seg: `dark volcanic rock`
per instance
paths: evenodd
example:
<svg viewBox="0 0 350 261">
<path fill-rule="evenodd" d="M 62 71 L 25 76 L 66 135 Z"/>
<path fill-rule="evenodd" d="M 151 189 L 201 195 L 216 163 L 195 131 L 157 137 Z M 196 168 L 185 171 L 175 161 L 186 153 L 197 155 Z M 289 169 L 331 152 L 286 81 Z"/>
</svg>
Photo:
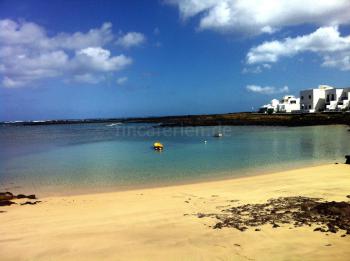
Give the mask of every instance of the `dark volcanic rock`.
<svg viewBox="0 0 350 261">
<path fill-rule="evenodd" d="M 0 206 L 9 206 L 13 204 L 17 204 L 15 202 L 8 200 L 1 200 L 0 202 Z"/>
<path fill-rule="evenodd" d="M 36 197 L 33 193 L 33 195 L 29 195 L 19 194 L 16 196 L 12 195 L 14 194 L 10 192 L 0 192 L 0 206 L 9 206 L 18 203 L 16 203 L 11 200 L 20 199 L 36 199 Z M 26 201 L 26 202 L 19 204 L 22 205 L 34 205 L 42 201 L 33 201 L 35 202 L 30 201 Z"/>
<path fill-rule="evenodd" d="M 321 215 L 328 216 L 332 216 L 342 218 L 346 218 L 346 217 L 350 218 L 350 204 L 346 202 L 337 202 L 333 201 L 331 202 L 319 203 L 310 210 L 315 212 Z"/>
<path fill-rule="evenodd" d="M 220 229 L 225 227 L 229 227 L 244 231 L 250 227 L 254 227 L 271 224 L 273 228 L 277 228 L 284 224 L 291 224 L 296 227 L 317 225 L 314 231 L 336 233 L 340 230 L 344 230 L 348 234 L 350 234 L 350 202 L 324 202 L 319 198 L 312 198 L 297 196 L 299 197 L 284 197 L 268 200 L 267 203 L 259 204 L 248 204 L 229 208 L 224 210 L 219 214 L 198 214 L 199 218 L 208 217 L 214 217 L 219 221 L 212 227 L 215 229 Z"/>
<path fill-rule="evenodd" d="M 19 194 L 15 197 L 18 199 L 25 199 L 23 198 L 32 199 L 36 199 L 36 197 L 33 193 L 33 195 L 29 195 Z"/>
<path fill-rule="evenodd" d="M 35 205 L 41 202 L 42 201 L 38 201 L 30 202 L 32 201 L 27 201 L 23 203 L 20 204 L 23 205 Z"/>
<path fill-rule="evenodd" d="M 10 200 L 14 199 L 14 195 L 10 192 L 0 192 L 0 201 L 5 200 Z"/>
</svg>

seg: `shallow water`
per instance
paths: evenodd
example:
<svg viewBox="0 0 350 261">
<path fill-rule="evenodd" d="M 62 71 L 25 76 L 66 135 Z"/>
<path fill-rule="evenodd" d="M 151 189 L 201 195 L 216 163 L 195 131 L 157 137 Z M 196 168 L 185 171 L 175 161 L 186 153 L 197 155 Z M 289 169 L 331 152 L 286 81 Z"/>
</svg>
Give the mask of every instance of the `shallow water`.
<svg viewBox="0 0 350 261">
<path fill-rule="evenodd" d="M 345 126 L 319 126 L 290 128 L 286 127 L 269 127 L 239 126 L 168 128 L 159 128 L 143 124 L 130 124 L 109 126 L 111 124 L 74 124 L 70 125 L 24 126 L 0 126 L 0 189 L 4 190 L 33 192 L 41 194 L 72 194 L 84 191 L 104 191 L 163 184 L 167 185 L 205 180 L 233 177 L 308 165 L 315 165 L 324 163 L 343 162 L 344 155 L 350 153 L 350 134 Z M 156 141 L 162 142 L 166 149 L 162 152 L 153 151 L 152 144 Z M 225 135 L 221 138 L 214 138 L 213 134 L 219 132 Z"/>
</svg>

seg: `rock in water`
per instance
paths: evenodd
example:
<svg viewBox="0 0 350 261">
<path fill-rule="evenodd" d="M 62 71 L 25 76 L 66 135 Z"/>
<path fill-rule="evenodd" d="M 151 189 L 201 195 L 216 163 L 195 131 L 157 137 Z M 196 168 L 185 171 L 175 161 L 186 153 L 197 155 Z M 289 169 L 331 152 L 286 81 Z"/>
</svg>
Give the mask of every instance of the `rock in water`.
<svg viewBox="0 0 350 261">
<path fill-rule="evenodd" d="M 345 156 L 346 160 L 345 164 L 350 164 L 350 155 L 347 155 Z"/>
</svg>

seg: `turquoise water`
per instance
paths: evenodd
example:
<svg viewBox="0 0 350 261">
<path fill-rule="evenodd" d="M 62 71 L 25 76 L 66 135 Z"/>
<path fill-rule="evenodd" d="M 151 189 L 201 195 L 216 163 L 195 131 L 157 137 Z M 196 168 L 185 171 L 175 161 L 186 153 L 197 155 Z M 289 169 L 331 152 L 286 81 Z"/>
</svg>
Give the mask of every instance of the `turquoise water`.
<svg viewBox="0 0 350 261">
<path fill-rule="evenodd" d="M 74 125 L 26 126 L 0 126 L 0 190 L 25 191 L 46 194 L 72 194 L 84 191 L 95 191 L 116 190 L 134 187 L 152 186 L 161 184 L 166 185 L 239 176 L 284 169 L 301 166 L 344 161 L 344 155 L 350 153 L 350 134 L 345 126 L 321 126 L 289 128 L 285 127 L 256 127 L 252 126 L 236 127 L 217 127 L 158 128 L 151 125 L 131 124 L 108 126 L 111 124 L 78 124 Z M 152 143 L 160 140 L 166 148 L 163 152 L 152 151 Z M 223 132 L 224 138 L 214 138 L 212 134 Z"/>
</svg>

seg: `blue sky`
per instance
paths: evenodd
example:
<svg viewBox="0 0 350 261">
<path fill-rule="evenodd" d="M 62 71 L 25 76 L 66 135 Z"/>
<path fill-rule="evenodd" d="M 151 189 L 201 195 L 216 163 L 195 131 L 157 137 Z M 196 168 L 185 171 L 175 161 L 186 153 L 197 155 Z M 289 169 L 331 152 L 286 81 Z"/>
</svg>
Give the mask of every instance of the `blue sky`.
<svg viewBox="0 0 350 261">
<path fill-rule="evenodd" d="M 344 87 L 350 85 L 350 1 L 338 0 L 333 1 L 317 0 L 290 1 L 254 0 L 250 1 L 236 0 L 204 1 L 182 0 L 148 1 L 37 1 L 0 0 L 0 121 L 48 119 L 146 116 L 234 112 L 249 111 L 285 94 L 298 94 L 299 90 L 315 87 L 320 84 Z"/>
</svg>

